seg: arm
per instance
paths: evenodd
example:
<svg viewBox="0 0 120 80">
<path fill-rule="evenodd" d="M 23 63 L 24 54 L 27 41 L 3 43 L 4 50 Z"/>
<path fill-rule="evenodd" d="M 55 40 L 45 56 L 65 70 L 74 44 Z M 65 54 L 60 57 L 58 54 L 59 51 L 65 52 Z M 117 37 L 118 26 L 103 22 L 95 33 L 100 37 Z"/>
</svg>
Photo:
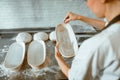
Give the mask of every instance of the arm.
<svg viewBox="0 0 120 80">
<path fill-rule="evenodd" d="M 58 50 L 58 43 L 55 48 L 55 57 L 57 61 L 59 66 L 60 66 L 60 68 L 65 75 L 67 78 L 68 76 L 68 72 L 70 68 L 69 67 L 67 63 L 65 62 L 60 53 Z"/>
<path fill-rule="evenodd" d="M 94 19 L 83 16 L 70 12 L 66 15 L 66 16 L 64 20 L 65 23 L 68 23 L 69 21 L 78 20 L 82 21 L 90 25 L 95 27 L 96 28 L 103 29 L 105 26 L 105 22 L 101 20 Z"/>
</svg>

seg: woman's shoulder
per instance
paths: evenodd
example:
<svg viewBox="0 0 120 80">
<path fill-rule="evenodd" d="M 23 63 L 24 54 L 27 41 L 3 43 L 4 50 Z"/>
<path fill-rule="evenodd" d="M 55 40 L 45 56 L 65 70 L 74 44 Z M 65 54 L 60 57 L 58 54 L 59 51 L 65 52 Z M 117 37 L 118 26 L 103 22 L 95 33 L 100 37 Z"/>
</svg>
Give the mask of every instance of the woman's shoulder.
<svg viewBox="0 0 120 80">
<path fill-rule="evenodd" d="M 102 45 L 108 43 L 108 42 L 112 43 L 115 39 L 120 40 L 119 33 L 120 35 L 120 24 L 114 24 L 112 25 L 108 28 L 105 30 L 101 32 L 86 40 L 81 44 L 83 45 L 87 45 L 88 47 L 88 45 L 92 47 L 96 46 L 94 47 L 96 47 L 102 44 Z M 114 38 L 114 39 L 113 40 L 113 38 Z"/>
<path fill-rule="evenodd" d="M 90 50 L 95 50 L 101 47 L 101 45 L 106 44 L 108 41 L 109 43 L 109 39 L 105 34 L 101 33 L 98 33 L 100 34 L 95 35 L 92 37 L 86 40 L 82 43 L 81 47 L 83 47 Z"/>
</svg>

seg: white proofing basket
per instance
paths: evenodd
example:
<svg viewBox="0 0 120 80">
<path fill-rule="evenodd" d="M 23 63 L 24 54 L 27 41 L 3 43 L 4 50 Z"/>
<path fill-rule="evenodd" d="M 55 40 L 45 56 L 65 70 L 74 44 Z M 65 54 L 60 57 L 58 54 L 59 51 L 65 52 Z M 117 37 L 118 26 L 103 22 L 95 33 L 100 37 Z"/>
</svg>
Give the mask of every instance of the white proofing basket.
<svg viewBox="0 0 120 80">
<path fill-rule="evenodd" d="M 4 66 L 7 68 L 14 69 L 12 70 L 16 69 L 21 66 L 24 60 L 26 50 L 25 52 L 25 43 L 21 42 L 14 42 L 16 43 L 12 43 L 10 46 L 4 61 Z"/>
<path fill-rule="evenodd" d="M 42 64 L 44 63 L 46 56 L 46 47 L 44 41 L 40 40 L 40 41 L 35 40 L 31 42 L 28 48 L 28 55 L 27 53 L 28 64 L 33 68 L 37 68 Z"/>
<path fill-rule="evenodd" d="M 68 24 L 61 24 L 57 25 L 55 30 L 56 32 L 56 39 L 59 44 L 59 50 L 63 57 L 69 58 L 74 56 L 77 52 L 78 50 L 78 46 L 76 38 L 71 26 Z"/>
</svg>

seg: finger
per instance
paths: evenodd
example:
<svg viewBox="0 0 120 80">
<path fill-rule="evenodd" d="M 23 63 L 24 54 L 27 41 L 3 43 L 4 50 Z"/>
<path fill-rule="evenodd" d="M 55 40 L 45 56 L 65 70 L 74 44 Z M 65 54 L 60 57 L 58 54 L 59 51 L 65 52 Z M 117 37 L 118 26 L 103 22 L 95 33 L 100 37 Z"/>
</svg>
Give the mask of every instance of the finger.
<svg viewBox="0 0 120 80">
<path fill-rule="evenodd" d="M 58 43 L 56 43 L 55 49 L 55 53 L 58 53 Z"/>
<path fill-rule="evenodd" d="M 69 12 L 68 12 L 64 19 L 64 21 L 67 19 L 69 19 Z"/>
<path fill-rule="evenodd" d="M 64 21 L 68 19 L 69 19 L 69 18 L 68 14 L 64 19 Z"/>
<path fill-rule="evenodd" d="M 55 47 L 56 53 L 60 54 L 59 49 L 59 43 L 57 42 Z"/>
<path fill-rule="evenodd" d="M 67 23 L 71 20 L 69 19 L 68 19 L 63 22 L 66 23 Z"/>
<path fill-rule="evenodd" d="M 58 52 L 56 46 L 55 49 L 55 54 L 59 53 Z"/>
<path fill-rule="evenodd" d="M 69 12 L 68 12 L 65 17 L 65 20 L 68 16 L 69 18 Z"/>
<path fill-rule="evenodd" d="M 56 46 L 57 50 L 59 47 L 59 43 L 57 41 Z"/>
<path fill-rule="evenodd" d="M 61 54 L 57 48 L 55 48 L 55 57 L 60 57 L 61 55 Z"/>
<path fill-rule="evenodd" d="M 57 57 L 61 55 L 59 52 L 59 51 L 55 46 L 55 57 Z"/>
</svg>

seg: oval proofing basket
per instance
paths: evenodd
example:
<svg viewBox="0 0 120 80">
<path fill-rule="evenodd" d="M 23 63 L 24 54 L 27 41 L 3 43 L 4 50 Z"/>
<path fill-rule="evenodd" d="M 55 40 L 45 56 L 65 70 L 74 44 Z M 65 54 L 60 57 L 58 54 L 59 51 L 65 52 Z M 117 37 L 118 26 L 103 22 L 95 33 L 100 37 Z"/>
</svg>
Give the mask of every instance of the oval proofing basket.
<svg viewBox="0 0 120 80">
<path fill-rule="evenodd" d="M 21 42 L 14 42 L 16 43 L 12 43 L 10 46 L 4 61 L 4 65 L 6 68 L 15 69 L 19 68 L 22 64 L 24 60 L 25 54 L 25 43 Z"/>
<path fill-rule="evenodd" d="M 76 38 L 71 26 L 68 24 L 61 24 L 57 25 L 55 30 L 56 32 L 56 37 L 57 41 L 59 44 L 59 51 L 61 52 L 62 56 L 68 58 L 72 57 L 76 54 L 78 50 L 78 46 Z"/>
<path fill-rule="evenodd" d="M 28 48 L 28 56 L 27 54 L 28 64 L 33 68 L 38 68 L 42 63 L 43 65 L 44 60 L 45 62 L 46 54 L 46 47 L 44 41 L 40 40 L 40 41 L 35 40 L 31 42 Z"/>
</svg>

